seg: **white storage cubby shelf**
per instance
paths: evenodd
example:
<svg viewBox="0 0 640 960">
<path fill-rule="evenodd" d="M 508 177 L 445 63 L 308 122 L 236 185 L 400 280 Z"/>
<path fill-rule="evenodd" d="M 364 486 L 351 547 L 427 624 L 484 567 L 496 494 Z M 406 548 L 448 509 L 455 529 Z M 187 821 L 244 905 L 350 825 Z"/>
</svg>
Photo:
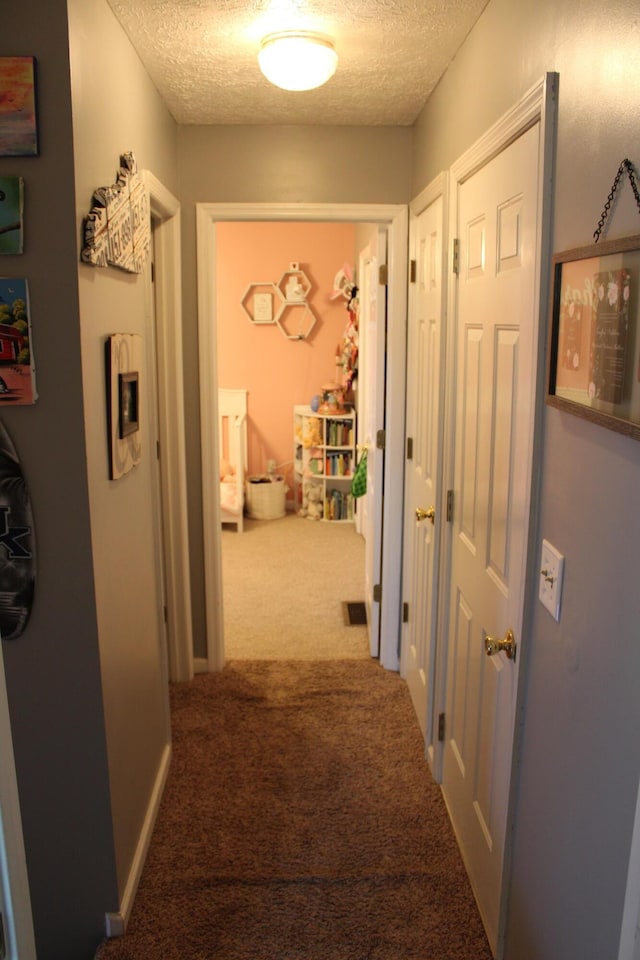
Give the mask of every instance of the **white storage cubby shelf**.
<svg viewBox="0 0 640 960">
<path fill-rule="evenodd" d="M 353 499 L 350 488 L 356 463 L 355 430 L 355 413 L 351 411 L 341 411 L 328 413 L 314 412 L 311 406 L 294 406 L 294 480 L 296 509 L 311 518 L 334 522 L 353 522 L 354 516 Z"/>
</svg>

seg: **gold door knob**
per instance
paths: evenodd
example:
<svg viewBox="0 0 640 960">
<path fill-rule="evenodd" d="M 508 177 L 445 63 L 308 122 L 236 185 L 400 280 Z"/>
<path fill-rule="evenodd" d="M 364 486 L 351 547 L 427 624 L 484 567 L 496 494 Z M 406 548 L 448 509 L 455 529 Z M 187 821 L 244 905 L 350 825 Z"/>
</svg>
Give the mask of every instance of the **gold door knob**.
<svg viewBox="0 0 640 960">
<path fill-rule="evenodd" d="M 488 656 L 492 656 L 501 651 L 506 653 L 507 658 L 515 660 L 516 654 L 516 645 L 513 630 L 509 628 L 504 639 L 500 639 L 496 637 L 488 636 L 485 637 L 485 651 Z"/>
<path fill-rule="evenodd" d="M 430 520 L 433 525 L 435 521 L 435 509 L 433 505 L 426 510 L 420 507 L 416 508 L 415 515 L 418 522 L 422 521 L 426 519 Z"/>
</svg>

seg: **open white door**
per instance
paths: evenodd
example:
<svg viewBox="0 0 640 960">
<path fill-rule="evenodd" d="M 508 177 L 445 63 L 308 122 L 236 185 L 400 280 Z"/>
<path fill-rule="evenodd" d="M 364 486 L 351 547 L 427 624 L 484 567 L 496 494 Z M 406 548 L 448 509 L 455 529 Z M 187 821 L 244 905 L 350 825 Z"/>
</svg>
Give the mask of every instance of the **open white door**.
<svg viewBox="0 0 640 960">
<path fill-rule="evenodd" d="M 477 147 L 453 169 L 456 235 L 459 242 L 459 274 L 454 285 L 455 315 L 456 389 L 452 420 L 455 439 L 453 482 L 455 497 L 450 563 L 447 689 L 443 792 L 494 956 L 502 956 L 508 837 L 507 831 L 521 647 L 527 642 L 522 633 L 532 483 L 537 371 L 540 360 L 538 339 L 541 277 L 543 160 L 549 140 L 541 136 L 542 84 L 522 105 L 521 116 L 511 117 L 502 131 L 487 133 L 485 157 Z M 510 640 L 512 630 L 516 656 L 497 642 Z M 504 146 L 496 153 L 498 133 Z"/>
<path fill-rule="evenodd" d="M 404 622 L 403 627 L 401 669 L 409 688 L 434 774 L 439 778 L 439 745 L 435 709 L 437 601 L 440 541 L 446 510 L 441 490 L 442 414 L 441 371 L 444 359 L 443 310 L 443 294 L 445 259 L 443 255 L 443 176 L 422 200 L 412 204 L 412 212 L 418 208 L 410 223 L 410 246 L 413 265 L 408 328 L 407 374 L 407 459 L 405 475 L 405 513 L 403 569 Z"/>
<path fill-rule="evenodd" d="M 379 282 L 379 265 L 386 263 L 387 238 L 385 229 L 379 228 L 374 250 L 365 251 L 360 260 L 360 296 L 359 329 L 361 354 L 359 379 L 361 415 L 358 430 L 360 450 L 367 450 L 367 493 L 358 501 L 357 510 L 361 515 L 360 529 L 365 540 L 365 597 L 371 657 L 380 657 L 380 588 L 382 572 L 382 516 L 384 461 L 384 450 L 377 447 L 377 431 L 384 430 L 385 400 L 386 287 Z"/>
</svg>

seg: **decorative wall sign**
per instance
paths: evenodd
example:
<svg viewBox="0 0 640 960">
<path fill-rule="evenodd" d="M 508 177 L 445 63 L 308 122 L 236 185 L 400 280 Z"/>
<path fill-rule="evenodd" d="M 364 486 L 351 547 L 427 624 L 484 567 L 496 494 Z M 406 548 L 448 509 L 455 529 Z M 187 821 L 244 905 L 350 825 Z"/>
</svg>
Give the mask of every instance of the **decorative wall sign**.
<svg viewBox="0 0 640 960">
<path fill-rule="evenodd" d="M 640 235 L 623 240 L 607 242 L 558 254 L 553 257 L 553 286 L 550 325 L 549 373 L 547 403 L 640 440 Z"/>
<path fill-rule="evenodd" d="M 30 616 L 34 596 L 36 568 L 35 535 L 31 505 L 22 469 L 13 444 L 4 426 L 0 422 L 0 637 L 4 640 L 14 640 L 22 634 Z"/>
<path fill-rule="evenodd" d="M 23 204 L 24 182 L 21 176 L 2 176 L 0 180 L 0 254 L 18 255 L 23 253 Z"/>
<path fill-rule="evenodd" d="M 29 405 L 35 403 L 37 396 L 35 384 L 35 368 L 33 362 L 31 343 L 31 324 L 27 281 L 23 279 L 9 278 L 0 278 L 0 405 Z"/>
<path fill-rule="evenodd" d="M 121 156 L 121 164 L 115 184 L 97 189 L 93 195 L 94 205 L 84 221 L 84 246 L 81 256 L 82 262 L 101 267 L 111 265 L 132 273 L 141 273 L 149 254 L 150 244 L 150 210 L 147 190 L 141 177 L 137 172 L 136 162 L 131 152 Z"/>
<path fill-rule="evenodd" d="M 108 337 L 105 348 L 107 394 L 107 414 L 109 445 L 110 479 L 120 479 L 141 461 L 140 401 L 139 377 L 142 361 L 142 340 L 140 336 L 128 334 L 116 334 Z"/>
<path fill-rule="evenodd" d="M 32 156 L 38 153 L 35 99 L 35 59 L 31 57 L 0 57 L 0 156 Z"/>
</svg>

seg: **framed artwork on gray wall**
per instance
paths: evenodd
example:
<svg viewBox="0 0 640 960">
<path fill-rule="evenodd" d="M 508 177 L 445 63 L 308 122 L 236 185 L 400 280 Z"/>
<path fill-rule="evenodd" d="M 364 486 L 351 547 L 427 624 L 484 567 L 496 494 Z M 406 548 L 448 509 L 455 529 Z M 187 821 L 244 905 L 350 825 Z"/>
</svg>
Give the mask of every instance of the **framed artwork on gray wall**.
<svg viewBox="0 0 640 960">
<path fill-rule="evenodd" d="M 35 92 L 35 57 L 14 56 L 16 57 L 0 57 L 0 156 L 30 156 L 37 155 L 38 151 Z"/>
<path fill-rule="evenodd" d="M 552 286 L 549 335 L 547 404 L 640 440 L 640 235 L 557 253 L 552 260 Z"/>
</svg>

